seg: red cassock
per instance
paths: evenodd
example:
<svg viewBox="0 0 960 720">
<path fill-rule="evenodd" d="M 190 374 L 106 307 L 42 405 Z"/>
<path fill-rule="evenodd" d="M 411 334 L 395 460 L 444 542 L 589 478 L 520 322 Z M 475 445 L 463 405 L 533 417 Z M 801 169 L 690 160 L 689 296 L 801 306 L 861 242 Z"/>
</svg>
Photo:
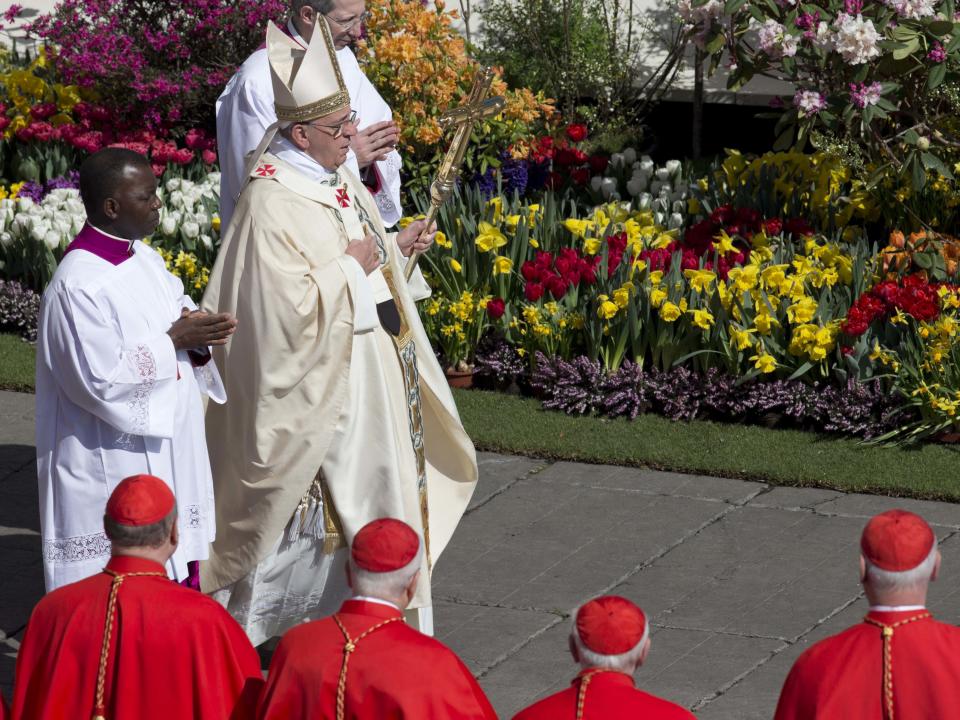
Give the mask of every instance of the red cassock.
<svg viewBox="0 0 960 720">
<path fill-rule="evenodd" d="M 2 693 L 0 693 L 0 720 L 8 720 L 9 716 L 9 709 L 4 697 Z"/>
<path fill-rule="evenodd" d="M 776 720 L 824 720 L 838 718 L 842 720 L 880 720 L 888 716 L 884 691 L 884 653 L 882 628 L 866 621 L 813 645 L 798 658 L 784 684 L 775 716 Z M 960 628 L 938 622 L 929 617 L 913 620 L 924 613 L 916 611 L 878 612 L 871 611 L 866 618 L 894 629 L 888 639 L 891 664 L 887 674 L 892 680 L 893 717 L 897 720 L 944 720 L 960 717 Z"/>
<path fill-rule="evenodd" d="M 513 720 L 575 720 L 581 685 L 588 676 L 589 680 L 583 699 L 582 720 L 609 720 L 642 718 L 646 720 L 694 720 L 694 716 L 682 707 L 637 689 L 631 676 L 615 671 L 586 669 L 577 676 L 568 688 L 542 699 L 515 715 Z"/>
<path fill-rule="evenodd" d="M 344 694 L 344 720 L 477 720 L 497 717 L 486 696 L 466 667 L 451 650 L 438 641 L 415 630 L 403 622 L 401 612 L 393 607 L 364 601 L 350 600 L 345 602 L 336 616 L 300 625 L 287 632 L 274 653 L 261 702 L 259 718 L 273 720 L 299 718 L 314 720 L 336 719 L 337 689 L 344 653 L 345 639 L 334 618 L 338 618 L 353 640 L 380 623 L 388 622 L 355 642 L 356 650 L 350 654 Z"/>
<path fill-rule="evenodd" d="M 105 684 L 105 713 L 107 720 L 151 720 L 194 719 L 212 720 L 253 717 L 262 682 L 259 657 L 240 627 L 216 602 L 194 590 L 188 590 L 167 578 L 162 564 L 130 557 L 113 557 L 106 567 L 116 573 L 159 572 L 165 576 L 126 577 L 119 589 Z M 43 720 L 88 719 L 93 715 L 98 673 L 112 577 L 104 572 L 53 591 L 39 602 L 31 616 L 17 659 L 12 712 L 12 720 Z"/>
</svg>

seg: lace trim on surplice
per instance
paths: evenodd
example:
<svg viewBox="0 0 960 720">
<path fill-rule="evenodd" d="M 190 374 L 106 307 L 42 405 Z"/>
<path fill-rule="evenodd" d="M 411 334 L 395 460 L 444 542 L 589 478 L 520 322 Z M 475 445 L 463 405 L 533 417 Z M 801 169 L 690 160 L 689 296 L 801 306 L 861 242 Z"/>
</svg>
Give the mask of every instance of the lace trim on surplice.
<svg viewBox="0 0 960 720">
<path fill-rule="evenodd" d="M 64 538 L 57 538 L 43 541 L 43 556 L 48 563 L 59 564 L 64 564 L 94 560 L 98 558 L 109 558 L 111 551 L 111 544 L 105 533 L 100 532 L 87 535 L 81 535 Z"/>
</svg>

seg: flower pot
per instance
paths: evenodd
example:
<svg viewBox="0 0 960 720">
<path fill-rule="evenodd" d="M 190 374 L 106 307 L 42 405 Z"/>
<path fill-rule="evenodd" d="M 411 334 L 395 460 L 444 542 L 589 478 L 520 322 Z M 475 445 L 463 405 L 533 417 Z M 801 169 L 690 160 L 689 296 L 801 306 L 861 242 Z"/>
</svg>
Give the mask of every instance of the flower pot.
<svg viewBox="0 0 960 720">
<path fill-rule="evenodd" d="M 448 368 L 445 373 L 450 387 L 466 389 L 473 387 L 473 369 L 465 371 L 459 371 L 452 368 Z"/>
</svg>

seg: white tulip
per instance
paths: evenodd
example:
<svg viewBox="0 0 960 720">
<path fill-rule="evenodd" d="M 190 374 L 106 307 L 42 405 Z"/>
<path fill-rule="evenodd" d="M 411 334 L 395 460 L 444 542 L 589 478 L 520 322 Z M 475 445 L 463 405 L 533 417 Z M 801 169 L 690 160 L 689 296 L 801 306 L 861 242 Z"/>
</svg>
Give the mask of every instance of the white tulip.
<svg viewBox="0 0 960 720">
<path fill-rule="evenodd" d="M 682 164 L 680 160 L 669 160 L 665 165 L 665 169 L 671 177 L 675 175 L 682 169 Z"/>
<path fill-rule="evenodd" d="M 686 207 L 686 203 L 681 200 L 677 200 L 672 203 L 672 208 L 673 212 L 677 213 L 681 213 L 685 211 Z"/>
<path fill-rule="evenodd" d="M 665 220 L 665 216 L 663 212 L 655 211 L 654 214 L 654 223 L 657 225 L 663 225 Z"/>
<path fill-rule="evenodd" d="M 6 248 L 10 247 L 14 243 L 14 239 L 12 234 L 8 232 L 0 233 L 0 246 Z"/>
<path fill-rule="evenodd" d="M 672 186 L 668 183 L 663 183 L 659 189 L 658 196 L 662 198 L 666 197 L 668 201 L 671 199 L 672 190 Z"/>
<path fill-rule="evenodd" d="M 167 202 L 173 207 L 182 207 L 184 204 L 184 195 L 180 190 L 176 190 L 171 192 Z"/>
<path fill-rule="evenodd" d="M 200 232 L 199 224 L 193 221 L 188 221 L 183 223 L 181 229 L 185 237 L 189 239 L 198 239 Z"/>
<path fill-rule="evenodd" d="M 175 235 L 177 230 L 177 223 L 174 217 L 168 216 L 162 219 L 161 224 L 161 230 L 164 235 L 171 237 Z"/>
<path fill-rule="evenodd" d="M 83 229 L 85 222 L 85 217 L 78 216 L 74 215 L 72 219 L 72 234 L 75 235 L 79 233 Z"/>
<path fill-rule="evenodd" d="M 655 172 L 655 166 L 652 160 L 648 156 L 644 156 L 640 161 L 640 168 L 642 171 L 651 175 Z"/>
<path fill-rule="evenodd" d="M 663 182 L 659 180 L 655 180 L 650 183 L 649 190 L 651 194 L 658 196 L 661 188 L 663 186 Z"/>
<path fill-rule="evenodd" d="M 656 169 L 655 174 L 658 180 L 666 182 L 671 178 L 671 173 L 665 167 L 661 167 Z"/>
<path fill-rule="evenodd" d="M 165 185 L 166 191 L 171 193 L 175 191 L 180 189 L 181 183 L 181 179 L 174 178 L 167 181 Z"/>
<path fill-rule="evenodd" d="M 72 224 L 69 218 L 65 216 L 61 216 L 54 220 L 54 227 L 60 234 L 65 236 L 70 234 L 72 229 Z"/>
<path fill-rule="evenodd" d="M 213 250 L 213 242 L 211 237 L 205 233 L 200 236 L 200 241 L 207 250 Z"/>
<path fill-rule="evenodd" d="M 637 155 L 636 151 L 632 148 L 625 148 L 622 152 L 624 158 L 624 162 L 629 165 L 632 165 L 636 161 Z"/>
<path fill-rule="evenodd" d="M 34 221 L 32 216 L 28 213 L 19 213 L 14 217 L 12 226 L 14 230 L 23 235 L 29 234 Z"/>
<path fill-rule="evenodd" d="M 59 248 L 64 236 L 54 230 L 50 230 L 44 235 L 43 241 L 51 251 Z"/>
<path fill-rule="evenodd" d="M 625 162 L 625 156 L 621 153 L 614 153 L 610 155 L 609 165 L 614 168 L 618 168 L 623 166 Z"/>
<path fill-rule="evenodd" d="M 675 212 L 670 215 L 668 223 L 668 229 L 674 229 L 682 227 L 684 222 L 684 218 L 682 214 L 678 212 Z"/>
<path fill-rule="evenodd" d="M 652 206 L 652 197 L 649 193 L 643 192 L 638 196 L 637 201 L 637 205 L 640 210 L 650 210 Z"/>
<path fill-rule="evenodd" d="M 601 180 L 601 191 L 605 199 L 609 199 L 613 193 L 617 190 L 617 182 L 615 178 L 606 177 Z"/>
<path fill-rule="evenodd" d="M 627 182 L 627 190 L 630 195 L 635 197 L 641 193 L 646 189 L 646 181 L 639 179 L 635 176 Z"/>
</svg>

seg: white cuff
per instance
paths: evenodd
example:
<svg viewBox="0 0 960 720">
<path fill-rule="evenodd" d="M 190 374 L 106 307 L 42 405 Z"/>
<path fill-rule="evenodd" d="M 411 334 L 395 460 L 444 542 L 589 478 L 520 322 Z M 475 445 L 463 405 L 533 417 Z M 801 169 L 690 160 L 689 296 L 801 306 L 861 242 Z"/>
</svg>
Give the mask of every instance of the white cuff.
<svg viewBox="0 0 960 720">
<path fill-rule="evenodd" d="M 353 322 L 355 334 L 373 331 L 380 323 L 375 304 L 372 290 L 365 271 L 356 259 L 348 255 L 344 255 L 337 258 L 337 262 L 346 277 L 354 312 Z"/>
</svg>

